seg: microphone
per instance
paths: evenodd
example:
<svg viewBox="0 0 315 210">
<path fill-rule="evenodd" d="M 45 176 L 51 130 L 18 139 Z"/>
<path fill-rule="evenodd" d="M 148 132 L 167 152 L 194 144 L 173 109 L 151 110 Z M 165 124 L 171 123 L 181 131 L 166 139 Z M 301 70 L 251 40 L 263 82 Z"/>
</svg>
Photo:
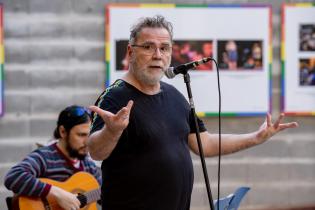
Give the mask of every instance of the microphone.
<svg viewBox="0 0 315 210">
<path fill-rule="evenodd" d="M 180 65 L 176 67 L 170 67 L 164 72 L 167 78 L 171 79 L 175 77 L 178 74 L 183 73 L 181 74 L 187 73 L 188 70 L 191 69 L 195 68 L 200 65 L 210 61 L 213 59 L 209 57 L 199 60 L 195 61 Z"/>
</svg>

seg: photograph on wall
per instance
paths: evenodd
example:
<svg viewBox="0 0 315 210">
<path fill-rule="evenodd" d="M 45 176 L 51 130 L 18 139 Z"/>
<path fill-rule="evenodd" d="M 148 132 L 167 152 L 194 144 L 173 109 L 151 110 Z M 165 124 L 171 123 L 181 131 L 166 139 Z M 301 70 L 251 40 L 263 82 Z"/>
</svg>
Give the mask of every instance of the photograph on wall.
<svg viewBox="0 0 315 210">
<path fill-rule="evenodd" d="M 313 58 L 301 59 L 299 61 L 299 82 L 300 86 L 314 86 L 315 89 L 315 57 L 311 57 Z"/>
<path fill-rule="evenodd" d="M 255 41 L 249 40 L 244 41 L 234 40 L 218 40 L 218 50 L 217 48 L 218 55 L 218 62 L 220 70 L 263 70 L 263 51 L 262 47 L 263 45 L 262 40 L 253 40 Z"/>
<path fill-rule="evenodd" d="M 211 40 L 199 40 L 195 41 L 191 40 L 175 40 L 172 46 L 172 57 L 171 66 L 176 66 L 194 61 L 203 59 L 204 58 L 213 57 L 213 44 Z M 212 62 L 208 62 L 204 64 L 198 66 L 193 70 L 200 71 L 212 71 Z"/>
<path fill-rule="evenodd" d="M 281 110 L 288 115 L 315 116 L 315 21 L 315 6 L 312 4 L 307 4 L 290 3 L 286 4 L 283 4 L 282 11 L 282 30 L 281 39 L 282 43 L 281 48 L 282 73 L 281 94 Z"/>
<path fill-rule="evenodd" d="M 272 27 L 270 18 L 272 17 L 270 5 L 259 5 L 255 6 L 243 4 L 225 5 L 197 5 L 199 6 L 168 4 L 132 4 L 114 3 L 106 5 L 105 32 L 106 54 L 105 52 L 106 73 L 107 77 L 105 83 L 107 87 L 125 74 L 128 69 L 128 61 L 127 47 L 130 34 L 130 28 L 141 18 L 148 16 L 163 15 L 173 26 L 172 54 L 170 66 L 176 66 L 199 60 L 205 57 L 210 57 L 221 64 L 220 73 L 221 94 L 223 101 L 221 109 L 224 116 L 261 116 L 271 111 L 271 72 L 272 50 L 271 41 Z M 218 116 L 218 101 L 217 71 L 215 63 L 211 61 L 200 65 L 195 69 L 189 70 L 191 85 L 196 111 L 199 116 Z M 172 79 L 164 77 L 161 80 L 176 87 L 187 99 L 187 89 L 182 75 L 178 75 Z M 236 62 L 232 68 L 224 66 L 224 53 L 230 58 L 237 56 Z M 228 47 L 237 48 L 237 55 L 229 52 L 226 46 L 230 40 L 236 45 Z M 143 43 L 135 43 L 142 47 Z"/>
<path fill-rule="evenodd" d="M 315 52 L 315 22 L 312 24 L 301 24 L 299 28 L 299 33 L 300 35 L 299 40 L 300 46 L 300 51 L 311 51 Z"/>
<path fill-rule="evenodd" d="M 127 52 L 128 40 L 117 40 L 115 41 L 116 55 L 116 66 L 115 70 L 118 71 L 124 71 L 128 70 L 129 65 L 128 64 L 128 56 Z"/>
</svg>

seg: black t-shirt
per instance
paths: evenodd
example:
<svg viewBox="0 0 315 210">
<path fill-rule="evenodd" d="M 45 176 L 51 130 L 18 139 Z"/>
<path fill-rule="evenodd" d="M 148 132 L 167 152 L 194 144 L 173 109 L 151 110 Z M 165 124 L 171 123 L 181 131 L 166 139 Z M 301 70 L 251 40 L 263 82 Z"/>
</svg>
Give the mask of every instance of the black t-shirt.
<svg viewBox="0 0 315 210">
<path fill-rule="evenodd" d="M 102 175 L 103 179 L 102 192 L 102 208 L 106 210 L 187 210 L 190 206 L 190 200 L 193 183 L 193 168 L 188 145 L 188 137 L 189 133 L 195 132 L 189 106 L 185 98 L 173 87 L 161 81 L 161 92 L 154 95 L 147 95 L 141 92 L 131 85 L 126 82 L 118 79 L 114 84 L 105 90 L 99 98 L 96 104 L 103 109 L 115 113 L 128 104 L 128 100 L 133 100 L 134 104 L 131 110 L 129 125 L 124 131 L 118 143 L 108 158 L 102 162 Z M 105 124 L 100 117 L 95 114 L 92 126 L 91 133 L 102 128 Z M 202 122 L 199 120 L 200 131 L 206 130 Z"/>
</svg>

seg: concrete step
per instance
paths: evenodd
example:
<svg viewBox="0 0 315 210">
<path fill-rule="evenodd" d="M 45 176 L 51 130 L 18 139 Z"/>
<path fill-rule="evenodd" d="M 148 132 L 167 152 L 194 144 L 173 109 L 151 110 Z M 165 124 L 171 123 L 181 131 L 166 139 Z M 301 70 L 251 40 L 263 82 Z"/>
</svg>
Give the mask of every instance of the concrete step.
<svg viewBox="0 0 315 210">
<path fill-rule="evenodd" d="M 29 138 L 23 137 L 25 138 L 6 138 L 8 139 L 1 138 L 0 143 L 0 157 L 1 161 L 0 163 L 0 167 L 4 167 L 5 169 L 10 166 L 20 161 L 28 154 L 32 151 L 37 148 L 36 142 L 37 143 L 46 144 L 50 138 L 46 137 L 46 139 L 40 138 Z M 0 176 L 1 178 L 1 174 L 0 172 Z M 3 170 L 3 168 L 0 169 Z"/>
<path fill-rule="evenodd" d="M 5 59 L 6 63 L 26 63 L 37 62 L 48 63 L 55 60 L 64 60 L 77 59 L 83 61 L 100 61 L 104 60 L 104 42 L 100 41 L 94 41 L 80 40 L 72 38 L 67 39 L 57 39 L 49 40 L 45 39 L 41 40 L 33 39 L 4 39 L 6 56 Z"/>
<path fill-rule="evenodd" d="M 65 15 L 71 13 L 69 12 L 78 13 L 83 15 L 94 14 L 104 14 L 104 5 L 110 1 L 106 0 L 92 0 L 94 1 L 88 0 L 68 0 L 70 1 L 57 0 L 52 2 L 48 1 L 49 2 L 38 0 L 33 0 L 31 1 L 4 1 L 6 10 L 11 12 L 11 11 L 24 13 L 37 14 L 53 13 L 54 14 Z"/>
<path fill-rule="evenodd" d="M 42 69 L 38 70 L 34 69 L 35 70 L 26 71 L 25 68 L 21 67 L 23 69 L 13 70 L 9 70 L 10 66 L 6 67 L 5 78 L 5 90 L 20 90 L 22 91 L 26 89 L 37 89 L 41 88 L 46 89 L 73 88 L 96 89 L 104 86 L 105 76 L 105 72 L 101 71 L 98 69 L 76 69 L 76 66 L 73 66 L 73 70 L 66 71 L 64 70 L 51 70 L 47 69 L 46 71 Z"/>
<path fill-rule="evenodd" d="M 74 13 L 61 14 L 43 13 L 35 13 L 31 14 L 27 13 L 19 13 L 5 12 L 5 37 L 16 38 L 24 38 L 29 37 L 42 39 L 43 38 L 54 38 L 59 39 L 60 37 L 64 37 L 83 38 L 87 40 L 93 40 L 104 41 L 103 15 L 99 14 L 82 15 Z"/>
<path fill-rule="evenodd" d="M 25 92 L 17 91 L 5 91 L 5 115 L 15 115 L 17 116 L 22 114 L 37 115 L 43 114 L 42 115 L 54 113 L 54 114 L 58 113 L 66 107 L 70 105 L 75 104 L 84 106 L 88 106 L 94 104 L 99 95 L 102 90 L 94 88 L 96 89 L 87 88 L 84 90 L 68 88 L 60 88 L 56 89 L 50 89 L 28 90 L 23 91 Z"/>
<path fill-rule="evenodd" d="M 296 158 L 293 157 L 289 158 L 257 158 L 226 160 L 221 161 L 221 181 L 225 183 L 225 181 L 258 183 L 261 182 L 273 182 L 278 180 L 290 182 L 293 182 L 301 180 L 306 181 L 311 181 L 315 182 L 315 158 Z M 207 171 L 210 181 L 217 181 L 218 177 L 218 165 L 217 161 L 207 161 Z M 200 161 L 194 161 L 195 182 L 204 182 L 204 176 Z"/>
</svg>

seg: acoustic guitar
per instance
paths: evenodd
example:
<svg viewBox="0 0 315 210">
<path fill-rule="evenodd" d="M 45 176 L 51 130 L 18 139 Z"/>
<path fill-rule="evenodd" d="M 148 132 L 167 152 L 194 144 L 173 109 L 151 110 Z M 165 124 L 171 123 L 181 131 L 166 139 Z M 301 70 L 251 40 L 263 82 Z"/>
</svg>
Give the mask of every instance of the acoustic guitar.
<svg viewBox="0 0 315 210">
<path fill-rule="evenodd" d="M 63 189 L 67 191 L 72 193 L 77 194 L 77 197 L 81 203 L 80 210 L 97 210 L 96 203 L 97 200 L 100 200 L 101 191 L 98 183 L 94 176 L 86 172 L 78 172 L 71 176 L 70 178 L 63 182 L 60 182 L 45 178 L 40 178 L 41 181 Z M 24 196 L 19 196 L 14 199 L 13 204 L 13 210 L 63 210 L 58 204 L 55 199 L 50 196 L 43 198 Z"/>
</svg>

